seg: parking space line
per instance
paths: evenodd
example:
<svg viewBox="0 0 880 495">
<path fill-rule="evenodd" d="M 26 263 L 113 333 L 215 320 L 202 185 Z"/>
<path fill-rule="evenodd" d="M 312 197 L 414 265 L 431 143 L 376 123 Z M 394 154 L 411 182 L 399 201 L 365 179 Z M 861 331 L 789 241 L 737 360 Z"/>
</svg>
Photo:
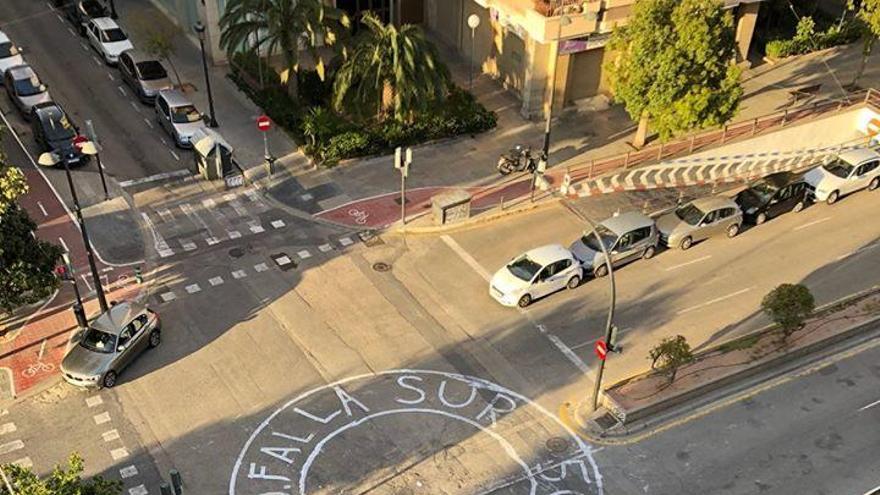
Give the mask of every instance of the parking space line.
<svg viewBox="0 0 880 495">
<path fill-rule="evenodd" d="M 809 227 L 826 221 L 831 219 L 831 217 L 824 217 L 817 220 L 803 224 L 799 225 L 799 226 L 794 228 L 793 231 L 798 231 Z"/>
<path fill-rule="evenodd" d="M 677 311 L 677 314 L 681 315 L 695 310 L 703 308 L 712 304 L 726 300 L 751 291 L 755 287 L 749 287 L 730 294 L 725 295 L 688 308 Z"/>
<path fill-rule="evenodd" d="M 589 369 L 582 359 L 577 356 L 572 349 L 567 346 L 559 337 L 546 331 L 546 328 L 541 324 L 535 325 L 543 335 L 544 334 L 566 357 L 571 362 L 584 374 L 589 374 Z"/>
<path fill-rule="evenodd" d="M 68 247 L 67 247 L 66 243 L 62 237 L 59 237 L 58 240 L 65 252 L 70 252 Z"/>
<path fill-rule="evenodd" d="M 452 238 L 448 235 L 442 235 L 441 240 L 445 243 L 467 264 L 479 275 L 487 282 L 491 282 L 491 275 L 466 251 Z"/>
<path fill-rule="evenodd" d="M 174 160 L 180 161 L 180 158 L 175 151 L 169 148 L 169 151 L 171 155 L 176 159 Z"/>
<path fill-rule="evenodd" d="M 102 65 L 101 61 L 95 56 L 93 54 L 92 58 L 95 63 L 98 67 L 101 67 Z"/>
<path fill-rule="evenodd" d="M 65 22 L 63 18 L 60 15 L 56 14 L 56 16 L 59 20 L 60 21 L 63 23 Z"/>
<path fill-rule="evenodd" d="M 40 201 L 37 201 L 37 204 L 39 208 L 44 216 L 48 216 L 47 210 L 45 208 Z"/>
<path fill-rule="evenodd" d="M 112 81 L 115 81 L 115 77 L 111 74 L 113 73 L 108 72 L 107 74 L 108 78 Z"/>
<path fill-rule="evenodd" d="M 876 401 L 871 403 L 865 406 L 861 407 L 858 411 L 863 411 L 878 405 L 880 405 L 880 400 L 878 400 Z"/>
<path fill-rule="evenodd" d="M 124 87 L 120 85 L 121 86 L 117 86 L 117 88 L 119 91 L 123 96 L 127 96 L 127 93 Z"/>
<path fill-rule="evenodd" d="M 141 113 L 141 111 L 137 104 L 133 101 L 130 100 L 129 102 L 132 107 L 136 112 Z"/>
<path fill-rule="evenodd" d="M 77 36 L 75 32 L 69 27 L 67 29 L 71 35 L 75 37 Z"/>
<path fill-rule="evenodd" d="M 83 51 L 88 52 L 89 50 L 87 46 L 83 43 L 81 41 L 80 45 L 83 50 Z"/>
<path fill-rule="evenodd" d="M 151 120 L 145 117 L 143 120 L 152 130 L 154 127 L 154 125 Z M 134 104 L 134 102 L 130 102 L 133 104 Z M 163 142 L 164 144 L 164 140 L 163 138 Z"/>
<path fill-rule="evenodd" d="M 693 264 L 701 262 L 712 258 L 711 254 L 683 263 L 675 265 L 665 268 L 665 271 L 670 271 L 687 266 Z"/>
</svg>

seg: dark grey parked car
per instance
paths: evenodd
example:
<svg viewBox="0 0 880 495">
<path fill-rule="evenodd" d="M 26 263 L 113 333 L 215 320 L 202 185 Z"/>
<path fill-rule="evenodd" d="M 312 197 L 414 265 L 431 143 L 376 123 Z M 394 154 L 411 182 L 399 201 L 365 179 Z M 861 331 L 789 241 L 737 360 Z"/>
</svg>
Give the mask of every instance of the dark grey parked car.
<svg viewBox="0 0 880 495">
<path fill-rule="evenodd" d="M 597 226 L 596 230 L 611 258 L 613 267 L 617 267 L 637 259 L 650 259 L 655 253 L 660 239 L 653 219 L 639 212 L 625 212 L 605 220 Z M 590 272 L 596 277 L 601 277 L 607 275 L 608 271 L 602 248 L 591 230 L 586 230 L 582 237 L 572 243 L 569 249 L 584 267 L 585 272 Z"/>
<path fill-rule="evenodd" d="M 86 27 L 91 19 L 105 17 L 109 16 L 110 14 L 106 7 L 100 2 L 96 0 L 71 0 L 65 4 L 64 11 L 67 18 L 74 25 L 81 36 L 86 36 Z"/>
<path fill-rule="evenodd" d="M 38 76 L 30 66 L 26 65 L 20 65 L 9 68 L 4 75 L 4 84 L 7 94 L 12 102 L 25 118 L 29 118 L 32 107 L 37 104 L 51 101 L 52 99 L 48 91 L 48 87 L 42 83 Z"/>
<path fill-rule="evenodd" d="M 673 211 L 662 216 L 656 222 L 660 235 L 661 243 L 671 248 L 677 247 L 683 250 L 687 250 L 696 242 L 724 233 L 729 237 L 735 237 L 740 231 L 743 220 L 743 214 L 739 207 L 732 199 L 722 196 L 713 196 L 698 199 L 678 207 Z"/>
<path fill-rule="evenodd" d="M 117 383 L 118 374 L 134 360 L 144 349 L 157 347 L 161 341 L 159 315 L 140 303 L 124 302 L 114 306 L 94 320 L 78 342 L 63 359 L 61 365 L 62 376 L 68 382 L 74 385 L 86 387 L 112 387 Z"/>
<path fill-rule="evenodd" d="M 67 115 L 56 102 L 45 102 L 33 106 L 30 117 L 31 127 L 34 139 L 41 152 L 50 152 L 55 154 L 70 167 L 77 166 L 87 163 L 89 156 L 82 153 L 73 143 L 78 133 L 78 129 L 69 119 Z"/>
<path fill-rule="evenodd" d="M 173 85 L 163 65 L 154 58 L 135 50 L 128 50 L 120 54 L 118 65 L 122 78 L 132 89 L 141 101 L 152 105 L 159 91 L 169 89 L 173 89 Z"/>
</svg>

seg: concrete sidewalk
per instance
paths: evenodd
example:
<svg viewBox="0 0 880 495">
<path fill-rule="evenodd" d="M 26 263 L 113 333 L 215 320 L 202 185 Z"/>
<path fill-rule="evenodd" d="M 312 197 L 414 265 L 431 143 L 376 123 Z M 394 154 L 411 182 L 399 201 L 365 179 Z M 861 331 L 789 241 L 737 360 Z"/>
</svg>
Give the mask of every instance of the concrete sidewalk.
<svg viewBox="0 0 880 495">
<path fill-rule="evenodd" d="M 473 93 L 486 107 L 499 113 L 498 128 L 476 137 L 465 137 L 417 147 L 414 151 L 414 162 L 407 185 L 409 189 L 458 186 L 481 187 L 500 180 L 493 166 L 501 153 L 518 143 L 530 144 L 535 148 L 541 148 L 544 123 L 528 121 L 519 116 L 519 102 L 486 75 L 476 78 Z M 799 100 L 796 106 L 807 105 L 819 99 L 845 97 L 844 86 L 849 84 L 860 62 L 861 44 L 857 43 L 782 61 L 773 65 L 765 64 L 746 71 L 743 76 L 744 98 L 735 121 L 747 120 L 791 107 L 789 91 L 803 86 L 822 84 L 817 97 Z M 285 167 L 273 177 L 262 182 L 275 198 L 292 207 L 315 214 L 344 205 L 359 208 L 360 199 L 370 202 L 377 196 L 399 191 L 399 175 L 392 165 L 391 157 L 385 156 L 344 163 L 332 169 L 322 169 L 304 172 L 301 167 Z M 550 166 L 560 168 L 633 150 L 629 143 L 636 128 L 620 105 L 603 108 L 568 108 L 553 122 Z M 467 86 L 467 67 L 455 55 L 445 52 L 455 82 Z M 863 87 L 880 86 L 880 68 L 870 65 L 859 83 Z"/>
<path fill-rule="evenodd" d="M 226 66 L 209 66 L 209 70 L 216 117 L 219 124 L 217 131 L 235 148 L 234 155 L 245 170 L 260 166 L 264 161 L 263 133 L 256 129 L 256 118 L 264 112 L 258 107 L 227 78 L 230 68 Z M 177 52 L 171 57 L 186 89 L 186 94 L 201 112 L 208 114 L 209 107 L 201 56 L 198 40 L 190 27 L 180 25 L 180 31 L 173 41 Z M 127 30 L 135 47 L 143 46 L 136 26 L 139 17 L 152 18 L 161 12 L 148 0 L 132 0 L 117 3 L 120 24 Z M 298 146 L 276 125 L 269 133 L 270 150 L 276 156 L 290 156 L 287 161 L 296 156 L 304 162 L 306 158 L 296 152 Z M 166 62 L 169 74 L 174 81 L 174 73 Z M 168 17 L 167 22 L 173 21 Z"/>
</svg>

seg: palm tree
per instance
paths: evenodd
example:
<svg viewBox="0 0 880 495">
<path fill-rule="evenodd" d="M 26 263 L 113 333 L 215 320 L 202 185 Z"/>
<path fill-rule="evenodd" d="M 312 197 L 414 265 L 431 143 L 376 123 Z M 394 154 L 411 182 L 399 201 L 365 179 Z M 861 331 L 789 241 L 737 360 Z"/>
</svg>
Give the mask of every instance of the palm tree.
<svg viewBox="0 0 880 495">
<path fill-rule="evenodd" d="M 286 67 L 281 75 L 282 82 L 286 83 L 292 96 L 296 97 L 296 73 L 299 67 L 300 46 L 302 42 L 314 59 L 319 77 L 323 80 L 325 75 L 325 61 L 317 49 L 320 42 L 328 46 L 339 46 L 340 36 L 350 28 L 349 18 L 342 11 L 324 4 L 322 0 L 230 0 L 220 20 L 221 33 L 220 46 L 230 53 L 245 46 L 247 50 L 256 51 L 258 56 L 261 51 L 266 51 L 269 57 L 281 53 Z"/>
<path fill-rule="evenodd" d="M 333 104 L 338 111 L 345 107 L 375 110 L 375 114 L 392 113 L 395 120 L 404 121 L 412 117 L 414 111 L 423 109 L 446 95 L 449 83 L 449 72 L 439 59 L 435 47 L 427 40 L 419 27 L 407 24 L 398 29 L 392 25 L 384 25 L 373 13 L 367 12 L 360 18 L 366 29 L 361 33 L 353 51 L 336 74 Z"/>
</svg>

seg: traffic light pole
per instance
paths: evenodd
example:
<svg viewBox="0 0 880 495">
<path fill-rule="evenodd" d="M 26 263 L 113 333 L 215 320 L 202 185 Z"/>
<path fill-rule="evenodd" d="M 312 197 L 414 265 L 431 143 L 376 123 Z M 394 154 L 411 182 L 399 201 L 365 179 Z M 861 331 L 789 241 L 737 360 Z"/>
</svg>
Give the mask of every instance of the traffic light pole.
<svg viewBox="0 0 880 495">
<path fill-rule="evenodd" d="M 94 255 L 88 236 L 86 226 L 82 214 L 76 191 L 67 161 L 62 159 L 65 169 L 66 174 L 74 205 L 77 221 L 79 224 L 84 246 L 86 251 L 91 273 L 94 280 L 96 293 L 100 307 L 102 313 L 107 311 L 108 307 L 99 273 L 95 262 Z"/>
</svg>

